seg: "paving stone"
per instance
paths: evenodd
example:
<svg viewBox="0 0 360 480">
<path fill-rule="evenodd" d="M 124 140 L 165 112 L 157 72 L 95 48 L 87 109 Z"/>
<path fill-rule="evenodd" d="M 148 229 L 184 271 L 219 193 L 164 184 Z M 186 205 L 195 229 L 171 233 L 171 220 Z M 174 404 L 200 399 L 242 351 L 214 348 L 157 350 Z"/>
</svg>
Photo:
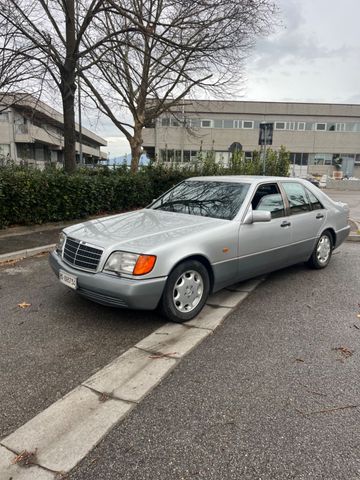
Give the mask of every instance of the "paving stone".
<svg viewBox="0 0 360 480">
<path fill-rule="evenodd" d="M 147 337 L 136 344 L 136 347 L 151 352 L 156 353 L 167 354 L 173 358 L 180 358 L 190 351 L 200 342 L 212 332 L 210 330 L 187 327 L 180 324 L 168 323 L 163 326 Z"/>
<path fill-rule="evenodd" d="M 25 467 L 21 467 L 20 465 L 12 463 L 16 456 L 16 455 L 0 445 L 0 479 L 3 480 L 54 480 L 55 475 L 37 466 Z"/>
<path fill-rule="evenodd" d="M 1 441 L 4 446 L 16 452 L 37 450 L 37 458 L 40 465 L 55 471 L 68 471 L 74 467 L 104 436 L 123 416 L 131 410 L 133 404 L 111 399 L 104 401 L 100 401 L 100 396 L 85 387 L 80 386 L 55 403 Z"/>
<path fill-rule="evenodd" d="M 212 305 L 231 308 L 236 307 L 239 303 L 245 299 L 249 292 L 236 292 L 238 291 L 233 292 L 228 290 L 222 290 L 218 292 L 209 296 L 207 303 L 208 305 Z"/>
<path fill-rule="evenodd" d="M 111 393 L 114 397 L 133 402 L 140 402 L 143 397 L 159 383 L 164 376 L 176 365 L 177 361 L 174 359 L 166 357 L 154 359 L 149 358 L 152 355 L 136 348 L 132 348 L 123 354 L 83 383 L 83 385 L 90 387 L 98 391 L 103 392 Z"/>
</svg>

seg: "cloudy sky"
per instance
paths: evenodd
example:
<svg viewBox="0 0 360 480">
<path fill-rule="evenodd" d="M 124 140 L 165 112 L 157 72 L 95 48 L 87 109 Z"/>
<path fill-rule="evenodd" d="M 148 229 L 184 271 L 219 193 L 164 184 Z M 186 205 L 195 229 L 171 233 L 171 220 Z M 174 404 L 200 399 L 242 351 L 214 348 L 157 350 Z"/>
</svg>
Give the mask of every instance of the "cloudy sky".
<svg viewBox="0 0 360 480">
<path fill-rule="evenodd" d="M 242 93 L 238 96 L 238 100 L 257 100 L 347 103 L 360 103 L 360 30 L 359 26 L 360 0 L 343 0 L 339 2 L 332 0 L 274 0 L 279 8 L 279 25 L 271 36 L 259 40 L 245 67 L 245 79 L 241 87 Z M 109 141 L 107 149 L 111 157 L 130 152 L 126 139 L 108 121 L 104 120 L 95 125 L 88 125 Z"/>
</svg>

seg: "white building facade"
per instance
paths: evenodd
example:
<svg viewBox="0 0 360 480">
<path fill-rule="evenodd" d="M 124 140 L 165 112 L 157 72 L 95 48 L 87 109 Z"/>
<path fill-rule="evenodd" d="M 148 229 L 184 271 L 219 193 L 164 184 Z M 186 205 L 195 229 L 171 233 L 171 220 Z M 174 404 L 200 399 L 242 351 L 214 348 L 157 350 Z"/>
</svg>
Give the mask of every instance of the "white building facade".
<svg viewBox="0 0 360 480">
<path fill-rule="evenodd" d="M 44 103 L 39 101 L 28 95 L 15 96 L 5 95 L 0 98 L 0 162 L 4 163 L 8 160 L 14 161 L 15 164 L 22 164 L 33 165 L 39 168 L 43 168 L 48 164 L 61 165 L 64 158 L 63 115 Z M 107 145 L 107 141 L 86 128 L 82 128 L 81 137 L 82 152 L 85 163 L 92 164 L 107 158 L 106 153 L 101 151 L 100 147 Z M 76 147 L 77 161 L 79 161 L 80 146 L 79 128 L 77 124 L 77 138 Z"/>
<path fill-rule="evenodd" d="M 341 158 L 347 169 L 346 174 L 360 176 L 360 105 L 308 103 L 191 100 L 190 100 L 185 100 L 180 106 L 161 116 L 153 126 L 145 129 L 143 145 L 148 154 L 162 162 L 172 162 L 187 163 L 196 159 L 200 150 L 204 152 L 213 151 L 217 161 L 227 162 L 229 157 L 229 146 L 236 141 L 241 144 L 246 157 L 251 158 L 252 152 L 260 148 L 258 144 L 260 122 L 273 123 L 273 149 L 277 150 L 283 145 L 291 154 L 291 161 L 294 171 L 299 174 L 309 173 L 323 175 L 331 175 L 337 159 Z"/>
</svg>

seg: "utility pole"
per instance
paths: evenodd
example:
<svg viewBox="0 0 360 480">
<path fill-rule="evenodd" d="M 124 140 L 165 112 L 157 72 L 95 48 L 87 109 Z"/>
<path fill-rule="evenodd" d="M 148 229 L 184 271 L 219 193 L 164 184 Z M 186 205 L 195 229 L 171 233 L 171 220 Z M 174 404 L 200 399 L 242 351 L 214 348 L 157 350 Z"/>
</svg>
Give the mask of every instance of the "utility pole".
<svg viewBox="0 0 360 480">
<path fill-rule="evenodd" d="M 261 147 L 262 170 L 262 173 L 265 177 L 266 169 L 266 146 L 268 145 L 272 145 L 273 129 L 273 123 L 270 123 L 263 121 L 261 123 L 260 121 L 259 138 L 259 142 L 258 142 Z"/>
</svg>

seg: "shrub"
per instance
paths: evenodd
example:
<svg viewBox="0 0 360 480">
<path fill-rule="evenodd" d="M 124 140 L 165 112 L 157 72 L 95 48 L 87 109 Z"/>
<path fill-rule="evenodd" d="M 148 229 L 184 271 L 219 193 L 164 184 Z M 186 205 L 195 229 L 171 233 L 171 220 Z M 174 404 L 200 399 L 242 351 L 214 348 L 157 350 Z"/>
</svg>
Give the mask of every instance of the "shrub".
<svg viewBox="0 0 360 480">
<path fill-rule="evenodd" d="M 200 153 L 197 164 L 182 168 L 177 165 L 164 166 L 153 164 L 143 168 L 136 174 L 131 173 L 126 167 L 113 170 L 106 168 L 80 169 L 73 175 L 67 175 L 62 170 L 50 169 L 40 170 L 12 165 L 0 167 L 0 228 L 13 224 L 37 224 L 81 218 L 107 212 L 119 212 L 143 207 L 179 182 L 191 176 L 212 175 L 257 175 L 262 173 L 262 164 L 259 153 L 255 152 L 251 161 L 245 160 L 243 153 L 234 153 L 227 168 L 215 162 L 214 152 L 206 154 Z M 267 150 L 266 175 L 287 175 L 289 167 L 289 155 L 283 147 L 279 152 Z"/>
</svg>

